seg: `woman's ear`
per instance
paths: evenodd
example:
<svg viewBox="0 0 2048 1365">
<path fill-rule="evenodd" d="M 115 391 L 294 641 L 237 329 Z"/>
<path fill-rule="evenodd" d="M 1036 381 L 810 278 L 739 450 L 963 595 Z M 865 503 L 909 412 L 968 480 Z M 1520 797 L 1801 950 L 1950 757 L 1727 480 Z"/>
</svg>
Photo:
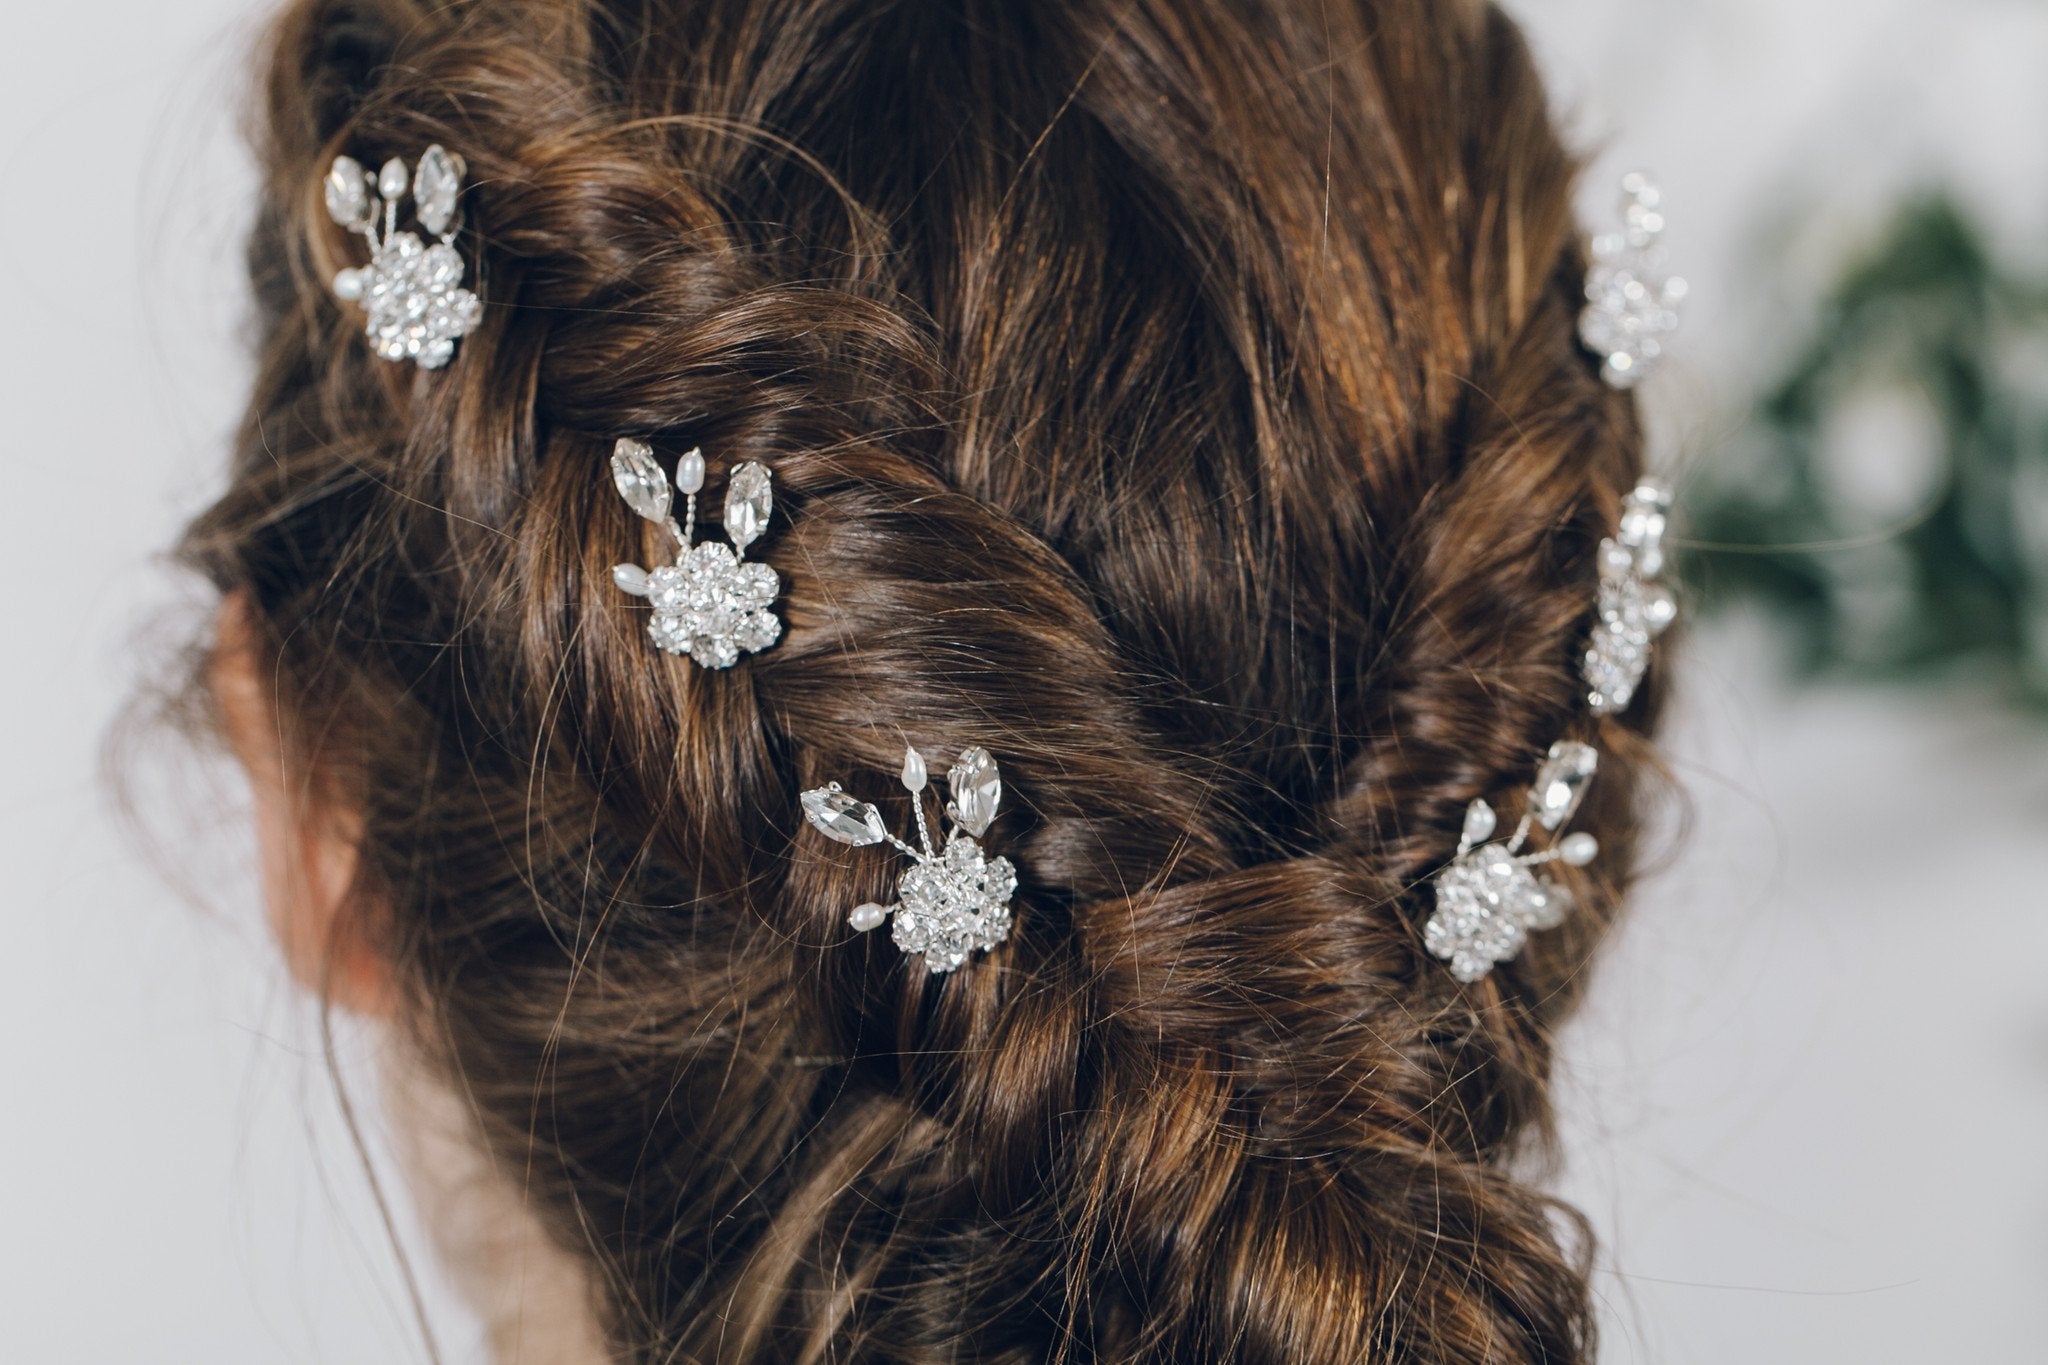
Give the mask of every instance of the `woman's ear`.
<svg viewBox="0 0 2048 1365">
<path fill-rule="evenodd" d="M 376 948 L 356 882 L 361 835 L 360 814 L 337 806 L 314 775 L 296 763 L 286 744 L 273 678 L 274 666 L 254 624 L 247 596 L 240 591 L 226 595 L 219 612 L 209 678 L 228 741 L 250 781 L 265 900 L 272 927 L 295 979 L 327 1001 L 357 1013 L 380 1017 L 391 1014 L 394 998 L 388 965 Z"/>
</svg>

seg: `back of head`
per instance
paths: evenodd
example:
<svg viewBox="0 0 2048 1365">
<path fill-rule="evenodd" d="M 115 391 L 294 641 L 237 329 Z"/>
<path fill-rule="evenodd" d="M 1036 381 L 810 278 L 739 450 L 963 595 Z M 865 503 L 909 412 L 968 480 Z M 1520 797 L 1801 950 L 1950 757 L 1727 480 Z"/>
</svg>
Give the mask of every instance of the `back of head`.
<svg viewBox="0 0 2048 1365">
<path fill-rule="evenodd" d="M 612 1350 L 624 1361 L 1569 1361 L 1591 1354 L 1583 1247 L 1513 1165 L 1547 1131 L 1550 1042 L 1626 877 L 1641 738 L 1587 714 L 1575 667 L 1591 614 L 1594 550 L 1640 468 L 1633 414 L 1572 337 L 1584 276 L 1564 154 L 1520 35 L 1480 0 L 499 0 L 298 0 L 276 26 L 262 110 L 266 205 L 252 245 L 263 363 L 230 490 L 191 532 L 189 554 L 254 605 L 296 747 L 362 823 L 360 909 L 401 990 L 409 1032 L 467 1098 L 559 1242 L 588 1264 Z M 844 916 L 887 890 L 888 861 L 802 836 L 796 795 L 831 778 L 894 773 L 906 743 L 946 757 L 975 742 L 999 754 L 1012 800 L 999 831 L 1020 878 L 1009 943 L 949 975 L 929 975 Z M 775 472 L 784 639 L 717 673 L 656 653 L 610 578 L 652 535 L 611 493 L 605 460 L 617 436 Z M 351 246 L 318 205 L 331 157 L 409 155 L 438 142 L 467 160 L 464 244 L 485 312 L 445 370 L 386 364 L 325 287 Z M 1429 876 L 1450 855 L 1467 802 L 1524 787 L 1549 741 L 1596 739 L 1610 760 L 1582 822 L 1608 847 L 1599 869 L 1569 871 L 1577 911 L 1479 984 L 1459 984 L 1423 947 Z"/>
</svg>

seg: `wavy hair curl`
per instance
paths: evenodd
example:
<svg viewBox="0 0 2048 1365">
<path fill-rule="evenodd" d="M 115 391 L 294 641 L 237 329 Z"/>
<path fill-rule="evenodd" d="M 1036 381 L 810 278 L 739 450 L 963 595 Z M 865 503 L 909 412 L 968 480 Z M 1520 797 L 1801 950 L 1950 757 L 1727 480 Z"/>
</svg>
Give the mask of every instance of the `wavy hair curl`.
<svg viewBox="0 0 2048 1365">
<path fill-rule="evenodd" d="M 250 247 L 262 361 L 227 493 L 189 531 L 186 557 L 251 602 L 296 751 L 362 819 L 360 912 L 401 987 L 409 1031 L 466 1097 L 559 1242 L 590 1267 L 609 1348 L 627 1362 L 1575 1362 L 1593 1354 L 1584 1229 L 1522 1176 L 1548 1133 L 1553 1026 L 1572 1007 L 1630 868 L 1652 695 L 1622 722 L 1588 717 L 1574 666 L 1592 616 L 1595 546 L 1641 469 L 1636 415 L 1573 341 L 1584 264 L 1569 203 L 1573 170 L 1516 27 L 1482 0 L 294 0 L 273 29 L 259 113 L 265 204 Z M 942 757 L 979 742 L 998 753 L 1015 800 L 997 835 L 1022 872 L 1013 941 L 949 977 L 929 977 L 844 916 L 887 890 L 888 861 L 803 835 L 796 793 L 829 777 L 892 772 L 906 742 Z M 760 550 L 786 580 L 784 641 L 719 675 L 655 654 L 607 570 L 651 548 L 604 474 L 614 437 L 771 465 L 787 518 Z M 320 211 L 327 160 L 411 155 L 437 141 L 468 161 L 465 231 L 487 315 L 441 373 L 376 360 L 325 282 L 357 246 Z M 1479 985 L 1461 987 L 1421 946 L 1429 889 L 1472 798 L 1509 799 L 1561 734 L 1596 740 L 1610 759 L 1581 822 L 1609 852 L 1574 881 L 1578 912 Z"/>
</svg>

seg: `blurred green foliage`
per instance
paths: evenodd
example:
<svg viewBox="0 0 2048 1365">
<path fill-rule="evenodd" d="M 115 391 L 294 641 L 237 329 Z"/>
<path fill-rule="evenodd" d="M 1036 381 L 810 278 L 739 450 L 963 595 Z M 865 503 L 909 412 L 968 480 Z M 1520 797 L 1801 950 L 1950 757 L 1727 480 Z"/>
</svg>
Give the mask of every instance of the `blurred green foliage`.
<svg viewBox="0 0 2048 1365">
<path fill-rule="evenodd" d="M 1709 607 L 1747 598 L 1767 604 L 1788 625 L 1794 660 L 1803 671 L 1886 677 L 1992 673 L 2021 700 L 2048 711 L 2048 283 L 2002 266 L 1964 213 L 1948 199 L 1928 198 L 1904 206 L 1871 250 L 1834 283 L 1809 334 L 1795 342 L 1782 378 L 1758 401 L 1744 437 L 1684 492 L 1689 551 L 1684 572 Z"/>
</svg>

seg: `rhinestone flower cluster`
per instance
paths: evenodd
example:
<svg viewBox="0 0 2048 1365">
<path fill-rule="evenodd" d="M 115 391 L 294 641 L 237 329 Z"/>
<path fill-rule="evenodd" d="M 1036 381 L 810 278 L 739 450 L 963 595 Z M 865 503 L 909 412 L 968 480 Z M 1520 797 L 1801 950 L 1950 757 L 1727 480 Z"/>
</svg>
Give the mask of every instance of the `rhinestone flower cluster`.
<svg viewBox="0 0 2048 1365">
<path fill-rule="evenodd" d="M 1598 764 L 1597 750 L 1573 740 L 1553 744 L 1527 797 L 1524 814 L 1512 836 L 1505 842 L 1490 842 L 1499 824 L 1493 808 L 1482 799 L 1468 806 L 1457 855 L 1434 879 L 1435 909 L 1424 929 L 1425 946 L 1433 955 L 1448 962 L 1453 977 L 1468 984 L 1484 978 L 1496 963 L 1515 957 L 1530 931 L 1556 927 L 1572 907 L 1568 890 L 1536 874 L 1533 869 L 1554 860 L 1581 867 L 1598 855 L 1598 842 L 1590 833 L 1574 832 L 1540 853 L 1521 852 L 1535 825 L 1553 833 L 1571 819 Z"/>
<path fill-rule="evenodd" d="M 1659 188 L 1643 173 L 1633 173 L 1623 177 L 1623 221 L 1619 230 L 1594 237 L 1591 246 L 1592 262 L 1585 287 L 1586 303 L 1579 318 L 1579 334 L 1585 346 L 1603 359 L 1602 377 L 1615 388 L 1632 388 L 1653 370 L 1663 354 L 1663 340 L 1679 326 L 1679 309 L 1689 289 L 1686 281 L 1665 269 L 1665 252 L 1661 241 L 1665 226 Z"/>
<path fill-rule="evenodd" d="M 925 759 L 914 747 L 906 748 L 900 781 L 911 796 L 921 848 L 890 834 L 877 807 L 846 795 L 836 782 L 802 793 L 801 804 L 808 822 L 829 838 L 855 847 L 888 842 L 914 861 L 897 884 L 897 905 L 862 904 L 852 911 L 849 921 L 856 930 L 872 930 L 893 917 L 892 936 L 899 950 L 921 956 L 929 974 L 948 974 L 966 963 L 973 952 L 991 950 L 1007 940 L 1011 925 L 1010 901 L 1018 884 L 1015 868 L 1007 858 L 987 855 L 979 843 L 994 820 L 1003 790 L 996 760 L 983 747 L 966 748 L 947 775 L 950 799 L 943 808 L 951 826 L 942 849 L 934 844 L 924 807 L 929 778 Z"/>
<path fill-rule="evenodd" d="M 723 523 L 732 545 L 713 542 L 693 544 L 697 495 L 703 487 L 706 466 L 701 451 L 694 449 L 679 458 L 674 486 L 685 495 L 687 513 L 681 526 L 671 516 L 673 500 L 669 481 L 647 444 L 623 437 L 616 442 L 610 464 L 618 492 L 638 515 L 667 529 L 679 547 L 676 562 L 649 570 L 631 563 L 614 566 L 613 578 L 619 589 L 650 600 L 655 612 L 648 628 L 655 645 L 665 652 L 688 656 L 703 668 L 722 669 L 732 666 L 743 653 L 759 652 L 779 640 L 783 625 L 771 608 L 781 589 L 780 576 L 766 564 L 744 560 L 745 549 L 764 533 L 773 511 L 772 478 L 764 465 L 746 462 L 730 471 Z"/>
<path fill-rule="evenodd" d="M 373 180 L 357 161 L 342 155 L 333 161 L 324 185 L 326 209 L 336 223 L 367 238 L 372 253 L 368 265 L 340 270 L 331 283 L 337 297 L 363 305 L 367 314 L 366 332 L 375 353 L 390 361 L 412 360 L 425 369 L 439 369 L 453 356 L 457 339 L 472 332 L 482 318 L 479 298 L 461 284 L 466 266 L 453 244 L 463 167 L 459 159 L 436 144 L 423 153 L 413 174 L 399 158 L 388 159 Z M 410 187 L 419 226 L 440 239 L 428 245 L 415 233 L 396 229 L 399 204 Z"/>
<path fill-rule="evenodd" d="M 1671 494 L 1663 484 L 1646 478 L 1626 497 L 1617 534 L 1602 541 L 1599 553 L 1598 617 L 1581 664 L 1591 709 L 1597 714 L 1613 714 L 1628 708 L 1649 664 L 1652 642 L 1676 619 L 1676 602 L 1669 588 L 1656 580 L 1663 567 L 1662 539 L 1668 522 Z"/>
</svg>

